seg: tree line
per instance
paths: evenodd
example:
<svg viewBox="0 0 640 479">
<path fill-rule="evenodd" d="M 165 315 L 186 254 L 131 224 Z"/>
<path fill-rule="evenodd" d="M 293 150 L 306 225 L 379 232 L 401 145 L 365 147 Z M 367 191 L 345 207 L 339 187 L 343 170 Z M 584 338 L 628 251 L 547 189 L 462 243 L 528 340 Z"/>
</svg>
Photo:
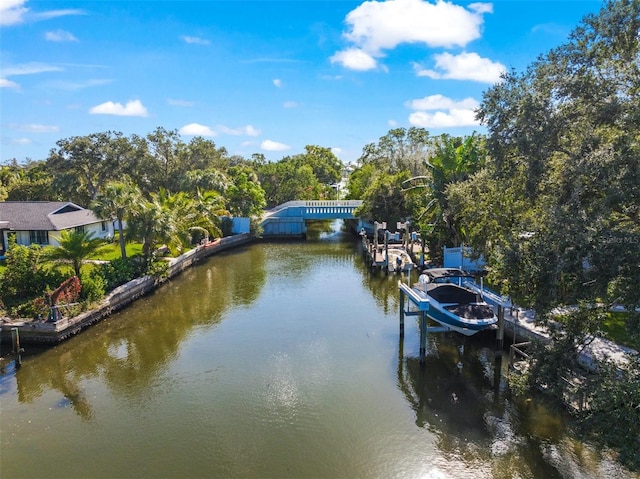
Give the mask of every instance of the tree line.
<svg viewBox="0 0 640 479">
<path fill-rule="evenodd" d="M 410 220 L 437 256 L 444 246 L 469 245 L 487 261 L 489 281 L 519 306 L 535 309 L 539 321 L 563 325 L 555 329 L 550 345 L 534 345 L 532 367 L 522 380 L 523 392 L 541 391 L 559 404 L 563 399 L 564 379 L 580 368 L 579 353 L 614 322 L 621 323 L 621 342 L 640 346 L 640 108 L 640 0 L 606 1 L 599 13 L 586 16 L 564 44 L 539 57 L 523 72 L 511 71 L 484 93 L 477 115 L 489 133 L 458 138 L 446 135 L 431 137 L 424 129 L 394 129 L 376 143 L 367 145 L 349 184 L 349 194 L 366 200 L 361 210 L 364 215 L 394 225 L 396 220 Z M 577 413 L 579 427 L 592 441 L 614 448 L 623 462 L 635 470 L 640 469 L 640 357 L 634 355 L 623 366 L 600 360 L 598 377 L 583 384 L 582 391 L 589 400 L 589 410 Z M 613 307 L 627 311 L 621 314 L 611 313 Z"/>
<path fill-rule="evenodd" d="M 554 400 L 562 400 L 562 377 L 579 367 L 578 353 L 608 326 L 613 305 L 624 307 L 623 332 L 629 343 L 640 344 L 640 73 L 640 0 L 607 0 L 599 13 L 586 16 L 562 45 L 542 55 L 522 72 L 511 71 L 485 92 L 476 116 L 487 127 L 487 135 L 433 136 L 423 128 L 394 128 L 376 142 L 366 145 L 348 182 L 348 198 L 365 200 L 357 214 L 372 221 L 408 221 L 428 245 L 435 262 L 444 246 L 469 245 L 487 261 L 490 282 L 519 306 L 534 309 L 541 322 L 562 322 L 549 345 L 539 345 L 526 381 L 527 391 L 542 390 Z M 143 138 L 110 132 L 61 140 L 45 161 L 20 166 L 15 163 L 0 168 L 0 199 L 63 199 L 110 209 L 117 218 L 117 205 L 108 203 L 133 191 L 134 197 L 125 204 L 156 204 L 128 218 L 134 233 L 139 225 L 161 225 L 156 234 L 175 231 L 175 245 L 189 227 L 183 222 L 209 210 L 247 217 L 288 200 L 331 198 L 343 165 L 327 147 L 307 146 L 304 153 L 268 163 L 260 154 L 248 159 L 232 156 L 209 140 L 197 137 L 185 144 L 176 132 L 160 128 Z M 578 417 L 586 435 L 616 449 L 624 463 L 640 470 L 640 360 L 636 355 L 623 369 L 603 361 L 598 381 L 587 383 L 585 392 L 591 399 L 590 409 Z M 216 235 L 216 224 L 188 223 Z M 611 430 L 611 423 L 625 423 L 624 430 Z M 172 211 L 190 212 L 172 219 Z M 572 306 L 560 315 L 558 307 Z"/>
</svg>

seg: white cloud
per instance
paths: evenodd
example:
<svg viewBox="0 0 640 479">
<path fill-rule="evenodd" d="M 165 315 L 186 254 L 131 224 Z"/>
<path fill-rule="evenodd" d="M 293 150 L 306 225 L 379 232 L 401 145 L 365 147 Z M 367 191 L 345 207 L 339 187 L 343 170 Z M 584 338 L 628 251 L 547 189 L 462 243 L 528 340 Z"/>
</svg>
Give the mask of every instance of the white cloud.
<svg viewBox="0 0 640 479">
<path fill-rule="evenodd" d="M 331 63 L 338 63 L 351 70 L 364 71 L 375 69 L 377 65 L 377 60 L 372 56 L 361 49 L 357 48 L 350 48 L 345 50 L 337 52 L 330 58 Z"/>
<path fill-rule="evenodd" d="M 426 128 L 431 128 L 435 127 L 439 128 L 450 127 L 473 126 L 481 125 L 479 121 L 475 119 L 475 110 L 479 107 L 479 103 L 474 99 L 470 97 L 464 99 L 460 101 L 456 101 L 442 95 L 433 95 L 418 99 L 412 100 L 406 105 L 416 111 L 409 115 L 409 121 L 411 125 Z M 434 111 L 434 113 L 428 113 L 428 111 Z"/>
<path fill-rule="evenodd" d="M 291 109 L 299 107 L 299 105 L 297 102 L 293 101 L 285 101 L 283 104 L 283 108 L 287 109 Z"/>
<path fill-rule="evenodd" d="M 58 132 L 60 127 L 53 125 L 31 124 L 24 124 L 20 125 L 16 124 L 10 124 L 10 128 L 17 131 L 21 131 L 35 133 L 45 133 Z"/>
<path fill-rule="evenodd" d="M 432 47 L 463 47 L 481 36 L 482 14 L 492 12 L 491 3 L 472 3 L 467 8 L 448 2 L 439 0 L 435 4 L 422 0 L 390 0 L 384 2 L 366 1 L 350 12 L 345 19 L 349 30 L 343 35 L 354 46 L 335 54 L 331 59 L 332 62 L 338 62 L 351 69 L 368 70 L 373 68 L 377 57 L 381 56 L 383 51 L 393 49 L 403 43 L 422 44 Z"/>
<path fill-rule="evenodd" d="M 47 86 L 52 88 L 69 91 L 73 91 L 80 90 L 86 88 L 92 87 L 99 86 L 111 83 L 114 80 L 108 79 L 90 79 L 83 82 L 59 81 L 55 81 L 47 82 Z"/>
<path fill-rule="evenodd" d="M 134 100 L 127 102 L 124 106 L 120 103 L 108 101 L 92 108 L 88 111 L 92 114 L 103 114 L 121 116 L 128 116 L 147 117 L 148 113 L 146 107 L 142 104 L 140 100 Z"/>
<path fill-rule="evenodd" d="M 195 105 L 195 102 L 191 101 L 177 99 L 173 99 L 169 98 L 168 100 L 167 98 L 167 103 L 172 106 L 191 107 Z"/>
<path fill-rule="evenodd" d="M 331 150 L 334 155 L 339 156 L 342 152 L 343 150 L 339 147 L 335 147 L 331 148 Z"/>
<path fill-rule="evenodd" d="M 8 80 L 4 78 L 0 78 L 0 88 L 19 88 L 19 85 L 16 83 L 12 81 Z"/>
<path fill-rule="evenodd" d="M 277 78 L 273 80 L 273 84 L 278 88 L 280 88 L 282 86 L 282 82 L 281 79 L 277 79 Z"/>
<path fill-rule="evenodd" d="M 446 79 L 469 80 L 477 81 L 492 84 L 499 82 L 501 74 L 506 71 L 506 67 L 498 62 L 494 62 L 486 58 L 482 58 L 476 53 L 468 53 L 464 52 L 458 55 L 453 55 L 447 52 L 433 56 L 436 60 L 436 66 L 440 71 L 426 69 L 422 69 L 418 64 L 414 64 L 414 68 L 418 76 L 426 76 L 435 79 Z"/>
<path fill-rule="evenodd" d="M 179 134 L 187 136 L 197 136 L 210 137 L 217 136 L 217 132 L 216 132 L 211 128 L 207 126 L 196 123 L 192 123 L 186 125 L 179 129 Z"/>
<path fill-rule="evenodd" d="M 19 88 L 20 84 L 7 79 L 7 77 L 13 76 L 34 74 L 58 71 L 63 71 L 63 69 L 57 66 L 36 62 L 28 62 L 30 63 L 19 64 L 3 68 L 2 71 L 4 77 L 0 79 L 0 88 Z"/>
<path fill-rule="evenodd" d="M 479 107 L 479 103 L 473 98 L 469 97 L 461 101 L 455 101 L 442 95 L 436 94 L 419 99 L 415 99 L 410 101 L 407 106 L 415 110 L 428 110 L 451 109 L 474 109 Z"/>
<path fill-rule="evenodd" d="M 474 11 L 479 14 L 489 13 L 493 13 L 493 4 L 491 3 L 473 3 L 468 5 L 469 9 Z"/>
<path fill-rule="evenodd" d="M 448 127 L 475 126 L 481 124 L 475 118 L 475 112 L 472 110 L 465 110 L 453 109 L 446 112 L 438 111 L 432 114 L 422 111 L 415 112 L 409 115 L 409 122 L 414 126 L 426 128 L 433 127 L 441 128 Z"/>
<path fill-rule="evenodd" d="M 78 40 L 72 33 L 59 29 L 60 30 L 45 32 L 45 38 L 47 41 L 60 42 L 77 42 Z"/>
<path fill-rule="evenodd" d="M 44 20 L 63 16 L 76 15 L 86 15 L 85 11 L 78 9 L 62 9 L 60 10 L 54 10 L 42 12 L 38 12 L 33 14 L 33 18 L 36 20 Z"/>
<path fill-rule="evenodd" d="M 182 40 L 186 42 L 188 44 L 209 45 L 210 45 L 211 42 L 209 40 L 198 37 L 186 36 L 181 36 Z"/>
<path fill-rule="evenodd" d="M 18 145 L 28 145 L 32 143 L 32 142 L 30 139 L 26 138 L 20 138 L 16 139 L 13 139 L 11 140 L 11 144 Z"/>
<path fill-rule="evenodd" d="M 259 136 L 261 132 L 259 129 L 257 129 L 251 125 L 247 125 L 243 127 L 235 128 L 231 128 L 221 125 L 217 127 L 223 133 L 235 136 L 245 135 L 248 136 Z"/>
<path fill-rule="evenodd" d="M 288 145 L 270 140 L 264 140 L 261 144 L 261 148 L 266 151 L 282 151 L 289 150 L 291 147 Z"/>
<path fill-rule="evenodd" d="M 41 12 L 33 12 L 28 8 L 24 6 L 27 0 L 0 0 L 0 25 L 7 26 L 19 24 L 28 21 L 35 21 L 44 20 L 57 17 L 71 15 L 83 15 L 86 13 L 83 10 L 75 9 L 53 10 Z"/>
<path fill-rule="evenodd" d="M 0 3 L 0 25 L 12 25 L 20 23 L 23 21 L 23 17 L 30 9 L 24 7 L 25 0 L 2 0 Z"/>
<path fill-rule="evenodd" d="M 34 74 L 46 72 L 57 71 L 62 71 L 62 68 L 56 66 L 38 62 L 30 62 L 27 63 L 15 65 L 11 67 L 3 68 L 3 73 L 5 77 L 17 75 L 21 75 Z"/>
</svg>

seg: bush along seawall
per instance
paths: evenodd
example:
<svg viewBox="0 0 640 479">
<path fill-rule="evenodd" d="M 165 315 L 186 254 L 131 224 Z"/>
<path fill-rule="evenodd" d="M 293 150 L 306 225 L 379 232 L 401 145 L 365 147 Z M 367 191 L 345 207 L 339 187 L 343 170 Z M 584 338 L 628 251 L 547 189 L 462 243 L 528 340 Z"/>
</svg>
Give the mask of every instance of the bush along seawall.
<svg viewBox="0 0 640 479">
<path fill-rule="evenodd" d="M 35 320 L 13 320 L 6 318 L 0 319 L 0 340 L 13 342 L 11 348 L 3 348 L 3 354 L 12 353 L 17 355 L 21 352 L 20 344 L 55 344 L 67 339 L 93 324 L 99 322 L 114 312 L 123 308 L 135 300 L 154 290 L 173 277 L 179 274 L 187 268 L 212 255 L 254 241 L 254 236 L 248 233 L 221 238 L 206 244 L 200 245 L 178 257 L 168 259 L 169 265 L 167 274 L 160 276 L 146 276 L 134 279 L 116 288 L 110 292 L 92 309 L 72 317 L 68 317 L 53 315 L 54 320 L 39 321 Z"/>
</svg>

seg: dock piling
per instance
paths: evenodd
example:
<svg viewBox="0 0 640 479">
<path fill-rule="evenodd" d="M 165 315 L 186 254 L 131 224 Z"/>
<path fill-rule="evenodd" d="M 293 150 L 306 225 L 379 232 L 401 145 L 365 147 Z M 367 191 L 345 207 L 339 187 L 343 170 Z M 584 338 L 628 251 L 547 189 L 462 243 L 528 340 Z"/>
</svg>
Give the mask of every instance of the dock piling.
<svg viewBox="0 0 640 479">
<path fill-rule="evenodd" d="M 24 352 L 24 349 L 20 347 L 19 329 L 16 327 L 11 328 L 12 345 L 13 349 L 12 352 L 15 357 L 16 355 L 16 364 L 18 367 L 22 365 L 21 358 L 21 353 Z"/>
<path fill-rule="evenodd" d="M 404 328 L 405 330 L 404 318 L 405 314 L 404 313 L 405 297 L 404 293 L 401 289 L 400 292 L 400 299 L 399 297 L 400 303 L 399 311 L 400 331 L 400 337 L 403 338 L 404 336 Z"/>
<path fill-rule="evenodd" d="M 420 315 L 420 362 L 423 363 L 425 362 L 426 350 L 427 328 L 427 312 L 423 310 Z"/>
<path fill-rule="evenodd" d="M 502 356 L 503 349 L 504 335 L 504 308 L 502 305 L 498 305 L 497 308 L 498 324 L 498 328 L 496 332 L 496 348 L 495 352 L 496 356 Z"/>
</svg>

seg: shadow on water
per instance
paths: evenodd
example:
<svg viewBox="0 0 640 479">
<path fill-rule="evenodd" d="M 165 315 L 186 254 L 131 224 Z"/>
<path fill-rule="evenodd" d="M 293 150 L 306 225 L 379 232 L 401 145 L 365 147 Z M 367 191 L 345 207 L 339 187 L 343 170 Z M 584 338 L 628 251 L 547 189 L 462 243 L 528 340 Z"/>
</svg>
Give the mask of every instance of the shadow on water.
<svg viewBox="0 0 640 479">
<path fill-rule="evenodd" d="M 495 355 L 495 332 L 483 332 L 471 337 L 450 333 L 430 335 L 424 364 L 419 357 L 404 356 L 404 339 L 399 340 L 397 371 L 397 384 L 414 413 L 416 426 L 428 430 L 436 436 L 436 444 L 444 458 L 454 462 L 461 459 L 466 463 L 477 462 L 492 465 L 492 477 L 499 478 L 525 477 L 540 478 L 568 478 L 629 477 L 596 451 L 587 448 L 568 436 L 569 418 L 563 413 L 546 408 L 543 402 L 516 399 L 510 396 L 506 379 L 508 371 L 507 360 Z M 603 477 L 606 467 L 611 467 Z"/>
<path fill-rule="evenodd" d="M 3 444 L 13 455 L 13 472 L 22 468 L 38 437 L 43 464 L 33 465 L 31 477 L 41 477 L 51 461 L 60 459 L 59 470 L 70 470 L 78 454 L 91 440 L 104 449 L 81 464 L 124 477 L 141 477 L 142 473 L 179 477 L 319 477 L 322 470 L 331 472 L 324 477 L 350 477 L 401 477 L 394 464 L 407 467 L 409 478 L 432 466 L 450 475 L 425 477 L 564 478 L 632 477 L 571 437 L 566 421 L 537 401 L 517 401 L 509 396 L 505 378 L 507 362 L 494 359 L 495 333 L 480 333 L 470 338 L 452 333 L 430 335 L 424 365 L 415 354 L 417 331 L 409 326 L 405 337 L 396 342 L 399 300 L 396 274 L 372 273 L 363 260 L 358 238 L 328 223 L 309 224 L 307 239 L 293 241 L 290 247 L 266 242 L 214 256 L 172 280 L 152 294 L 53 349 L 38 353 L 30 347 L 19 371 L 7 362 L 0 370 L 0 396 L 6 396 Z M 255 384 L 266 384 L 266 398 L 273 398 L 279 385 L 287 420 L 280 429 L 262 426 L 269 403 L 255 402 Z M 26 432 L 26 421 L 39 424 L 66 422 L 58 433 Z M 298 314 L 298 297 L 291 292 L 299 292 L 317 314 Z M 289 316 L 272 304 L 284 298 L 292 301 Z M 262 362 L 275 356 L 279 382 Z M 361 474 L 376 465 L 391 474 Z M 58 438 L 67 438 L 57 450 L 47 447 Z M 289 405 L 293 396 L 300 399 L 298 409 Z M 316 318 L 314 323 L 302 323 L 301 316 Z M 326 297 L 333 301 L 325 318 Z M 120 432 L 131 424 L 139 429 Z M 309 344 L 320 345 L 312 355 Z M 305 410 L 291 422 L 293 412 Z M 117 448 L 121 441 L 129 451 Z M 381 446 L 371 453 L 372 443 Z M 298 326 L 284 330 L 283 324 Z"/>
<path fill-rule="evenodd" d="M 162 287 L 100 323 L 84 331 L 79 335 L 51 348 L 44 349 L 30 346 L 24 358 L 26 366 L 10 372 L 9 376 L 15 374 L 18 401 L 28 403 L 33 401 L 47 390 L 57 390 L 62 397 L 55 407 L 71 407 L 82 419 L 90 421 L 93 416 L 91 403 L 78 385 L 88 379 L 102 376 L 111 391 L 118 395 L 135 397 L 153 390 L 150 386 L 179 352 L 181 343 L 198 328 L 211 328 L 217 325 L 228 308 L 252 303 L 259 295 L 266 280 L 264 251 L 260 248 L 242 249 L 215 256 L 166 283 Z M 219 267 L 221 261 L 234 263 L 232 267 Z"/>
</svg>

